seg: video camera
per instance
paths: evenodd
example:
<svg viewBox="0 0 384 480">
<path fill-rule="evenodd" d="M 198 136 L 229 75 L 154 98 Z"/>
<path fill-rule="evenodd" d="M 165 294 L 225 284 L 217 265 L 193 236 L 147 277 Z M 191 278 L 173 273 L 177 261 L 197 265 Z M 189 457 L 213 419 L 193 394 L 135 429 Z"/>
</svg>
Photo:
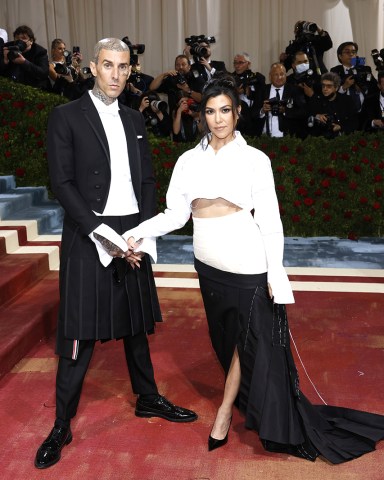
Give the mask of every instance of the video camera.
<svg viewBox="0 0 384 480">
<path fill-rule="evenodd" d="M 202 46 L 199 44 L 204 43 L 210 44 L 212 43 L 216 43 L 215 37 L 212 36 L 210 37 L 203 35 L 192 35 L 192 36 L 185 38 L 185 42 L 190 48 L 190 52 L 193 57 L 195 62 L 198 63 L 200 59 L 205 57 L 208 52 L 208 47 Z"/>
<path fill-rule="evenodd" d="M 268 99 L 269 104 L 271 107 L 271 115 L 276 116 L 280 115 L 280 107 L 284 107 L 291 108 L 292 106 L 292 101 L 282 100 L 284 99 L 279 99 L 275 97 Z"/>
<path fill-rule="evenodd" d="M 14 40 L 16 41 L 12 41 L 0 44 L 0 48 L 8 48 L 9 50 L 8 54 L 7 56 L 9 61 L 11 61 L 15 60 L 18 56 L 18 55 L 22 53 L 27 49 L 27 43 L 21 40 Z"/>
<path fill-rule="evenodd" d="M 134 66 L 134 65 L 138 64 L 138 55 L 143 54 L 145 50 L 145 44 L 134 44 L 130 41 L 128 36 L 126 36 L 121 40 L 129 47 L 130 53 L 130 65 Z"/>
<path fill-rule="evenodd" d="M 376 70 L 379 71 L 384 70 L 384 48 L 379 51 L 377 50 L 379 49 L 374 49 L 371 51 L 371 55 L 376 67 Z"/>
</svg>

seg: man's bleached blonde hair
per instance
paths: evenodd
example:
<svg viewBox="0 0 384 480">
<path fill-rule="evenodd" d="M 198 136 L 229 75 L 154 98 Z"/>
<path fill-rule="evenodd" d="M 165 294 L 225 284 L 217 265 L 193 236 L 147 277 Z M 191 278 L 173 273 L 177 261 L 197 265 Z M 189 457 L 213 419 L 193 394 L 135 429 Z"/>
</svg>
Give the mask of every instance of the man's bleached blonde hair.
<svg viewBox="0 0 384 480">
<path fill-rule="evenodd" d="M 119 39 L 115 38 L 106 38 L 101 40 L 95 45 L 94 50 L 93 61 L 96 65 L 98 62 L 99 56 L 102 49 L 113 51 L 122 52 L 130 52 L 129 48 L 124 42 Z"/>
</svg>

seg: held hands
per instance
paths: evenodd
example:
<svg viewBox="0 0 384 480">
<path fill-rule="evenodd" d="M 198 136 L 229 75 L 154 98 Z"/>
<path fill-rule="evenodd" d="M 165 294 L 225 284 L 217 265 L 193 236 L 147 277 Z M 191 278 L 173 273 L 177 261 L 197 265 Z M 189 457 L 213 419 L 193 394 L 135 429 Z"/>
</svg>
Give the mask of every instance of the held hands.
<svg viewBox="0 0 384 480">
<path fill-rule="evenodd" d="M 140 252 L 135 251 L 141 244 L 142 243 L 142 239 L 135 241 L 134 237 L 130 237 L 127 241 L 128 246 L 128 250 L 124 253 L 124 257 L 133 269 L 136 267 L 140 268 L 140 262 L 144 256 L 144 252 Z"/>
</svg>

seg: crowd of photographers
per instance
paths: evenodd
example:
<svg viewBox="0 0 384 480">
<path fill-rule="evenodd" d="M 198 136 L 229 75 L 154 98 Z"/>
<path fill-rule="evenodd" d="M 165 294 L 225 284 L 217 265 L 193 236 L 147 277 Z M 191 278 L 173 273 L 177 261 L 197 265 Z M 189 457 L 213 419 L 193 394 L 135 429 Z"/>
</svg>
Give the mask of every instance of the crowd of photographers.
<svg viewBox="0 0 384 480">
<path fill-rule="evenodd" d="M 352 41 L 344 42 L 336 48 L 338 64 L 328 70 L 322 57 L 333 45 L 330 35 L 313 22 L 297 21 L 294 27 L 294 38 L 281 54 L 279 60 L 271 65 L 267 80 L 263 74 L 253 71 L 250 56 L 245 52 L 234 54 L 233 69 L 228 69 L 224 62 L 211 59 L 211 45 L 215 43 L 215 38 L 203 35 L 186 37 L 183 53 L 176 57 L 174 68 L 162 73 L 155 78 L 141 71 L 140 57 L 146 49 L 144 44 L 132 44 L 128 37 L 121 39 L 130 47 L 132 72 L 119 99 L 123 103 L 139 111 L 144 115 L 148 128 L 157 136 L 172 137 L 174 141 L 185 142 L 195 141 L 199 134 L 200 126 L 199 105 L 203 88 L 212 77 L 230 71 L 236 80 L 242 107 L 238 128 L 244 135 L 253 136 L 267 135 L 277 137 L 293 135 L 303 138 L 309 135 L 331 138 L 358 130 L 372 131 L 384 129 L 384 50 L 372 50 L 371 54 L 377 70 L 377 79 L 365 62 L 365 57 L 358 57 L 358 44 Z M 82 66 L 82 55 L 79 47 L 75 46 L 70 51 L 62 39 L 53 39 L 50 58 L 45 48 L 37 44 L 32 30 L 26 26 L 20 26 L 14 31 L 12 42 L 0 35 L 0 75 L 12 78 L 14 81 L 47 90 L 74 100 L 93 87 L 94 80 L 89 68 Z"/>
</svg>

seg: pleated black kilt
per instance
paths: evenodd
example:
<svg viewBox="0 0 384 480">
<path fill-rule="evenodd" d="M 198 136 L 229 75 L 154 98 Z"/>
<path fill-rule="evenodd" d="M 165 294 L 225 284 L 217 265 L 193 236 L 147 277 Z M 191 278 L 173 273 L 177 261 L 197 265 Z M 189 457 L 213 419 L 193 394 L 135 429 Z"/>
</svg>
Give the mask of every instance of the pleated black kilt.
<svg viewBox="0 0 384 480">
<path fill-rule="evenodd" d="M 285 306 L 276 304 L 268 297 L 267 274 L 253 275 L 234 274 L 215 269 L 195 259 L 195 268 L 198 274 L 212 345 L 224 370 L 227 375 L 235 348 L 237 347 L 241 366 L 241 380 L 238 398 L 236 404 L 244 415 L 246 427 L 257 431 L 264 447 L 270 451 L 290 454 L 314 461 L 319 454 L 333 463 L 341 463 L 360 456 L 375 449 L 375 443 L 384 437 L 384 416 L 345 408 L 325 405 L 312 405 L 299 388 L 299 378 L 291 351 L 289 329 Z"/>
<path fill-rule="evenodd" d="M 104 340 L 115 339 L 144 332 L 153 334 L 155 322 L 161 321 L 161 313 L 149 256 L 145 255 L 141 262 L 141 268 L 132 269 L 124 259 L 115 259 L 106 268 L 100 263 L 96 247 L 89 237 L 80 233 L 77 227 L 67 216 L 64 222 L 61 249 L 60 280 L 60 302 L 57 337 L 57 353 L 64 354 L 72 350 L 72 339 L 85 340 Z M 139 224 L 139 214 L 120 217 L 101 217 L 102 221 L 120 234 Z"/>
</svg>

